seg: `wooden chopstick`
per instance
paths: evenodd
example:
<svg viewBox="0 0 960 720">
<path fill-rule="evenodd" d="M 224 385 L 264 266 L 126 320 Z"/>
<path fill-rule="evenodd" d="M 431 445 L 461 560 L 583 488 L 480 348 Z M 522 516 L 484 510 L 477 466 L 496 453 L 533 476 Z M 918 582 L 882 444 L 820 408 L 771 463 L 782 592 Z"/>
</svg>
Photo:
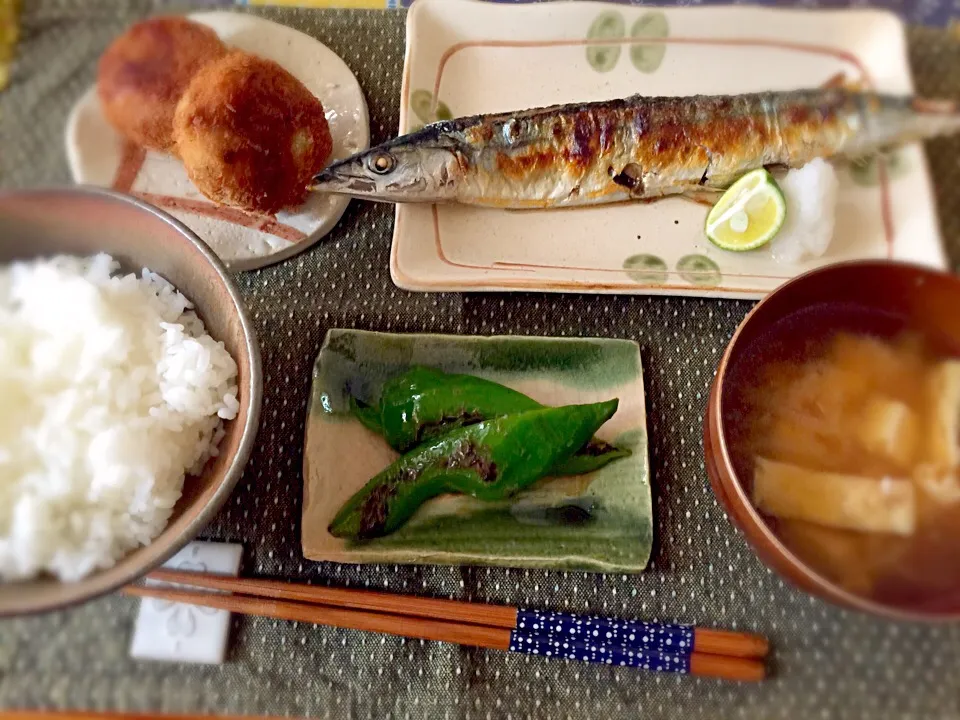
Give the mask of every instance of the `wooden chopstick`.
<svg viewBox="0 0 960 720">
<path fill-rule="evenodd" d="M 241 595 L 230 595 L 145 585 L 131 585 L 123 589 L 127 594 L 193 604 L 238 613 L 366 631 L 501 650 L 570 658 L 607 664 L 630 665 L 656 670 L 742 681 L 760 681 L 765 675 L 765 666 L 758 660 L 693 652 L 689 655 L 672 655 L 651 650 L 619 648 L 526 635 L 511 629 L 426 618 L 310 604 L 280 599 Z M 564 641 L 564 650 L 559 649 Z"/>
<path fill-rule="evenodd" d="M 159 569 L 148 574 L 149 580 L 250 595 L 401 615 L 440 619 L 510 629 L 516 627 L 517 609 L 510 607 L 343 588 L 333 588 L 255 578 L 242 578 L 211 574 Z"/>
<path fill-rule="evenodd" d="M 509 630 L 481 625 L 459 624 L 419 617 L 394 615 L 297 602 L 239 595 L 226 595 L 152 586 L 132 585 L 124 588 L 124 593 L 145 597 L 151 597 L 177 602 L 183 602 L 245 614 L 352 629 L 503 650 L 509 648 Z"/>
<path fill-rule="evenodd" d="M 562 614 L 566 623 L 582 621 L 586 618 L 567 614 L 538 613 L 513 607 L 350 589 L 322 587 L 263 579 L 239 578 L 210 574 L 166 570 L 160 569 L 150 574 L 149 578 L 158 581 L 189 585 L 201 588 L 361 610 L 444 620 L 531 632 L 537 619 L 528 619 L 526 615 L 549 617 Z M 644 623 L 645 627 L 683 629 L 672 633 L 650 633 L 647 644 L 635 633 L 635 646 L 678 654 L 695 652 L 746 658 L 763 658 L 768 654 L 769 644 L 766 638 L 750 633 L 649 623 Z M 629 638 L 623 627 L 628 621 L 590 618 L 608 625 L 618 625 L 619 635 Z M 692 629 L 692 642 L 680 648 L 678 637 L 689 636 Z M 527 624 L 525 628 L 518 628 L 518 617 Z M 597 626 L 605 635 L 606 627 Z M 671 645 L 664 644 L 668 638 L 672 641 Z"/>
</svg>

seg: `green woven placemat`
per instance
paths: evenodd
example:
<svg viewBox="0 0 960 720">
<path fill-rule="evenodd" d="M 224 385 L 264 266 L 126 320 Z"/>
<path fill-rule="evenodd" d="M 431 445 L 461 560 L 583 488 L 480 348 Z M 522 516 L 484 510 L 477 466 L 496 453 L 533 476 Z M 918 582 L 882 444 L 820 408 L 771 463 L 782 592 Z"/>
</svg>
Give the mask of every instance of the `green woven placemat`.
<svg viewBox="0 0 960 720">
<path fill-rule="evenodd" d="M 709 491 L 702 460 L 700 420 L 718 355 L 751 303 L 684 298 L 547 295 L 542 294 L 416 295 L 396 290 L 387 274 L 392 212 L 386 206 L 354 202 L 331 238 L 288 262 L 238 278 L 261 336 L 266 388 L 258 448 L 232 499 L 203 536 L 245 544 L 243 572 L 324 583 L 553 608 L 754 629 L 770 636 L 776 648 L 774 679 L 749 686 L 570 663 L 260 619 L 235 618 L 228 664 L 219 668 L 130 661 L 128 647 L 136 602 L 116 596 L 40 618 L 0 622 L 0 707 L 40 706 L 371 718 L 674 718 L 714 720 L 734 718 L 955 718 L 960 716 L 960 628 L 887 623 L 837 609 L 791 589 L 764 568 L 729 524 Z M 477 334 L 596 335 L 636 339 L 643 351 L 657 520 L 656 544 L 650 570 L 640 576 L 443 567 L 343 566 L 302 561 L 299 545 L 301 443 L 312 361 L 328 327 Z M 10 87 L 0 97 L 0 184 L 26 186 L 69 181 L 62 146 L 66 113 L 92 80 L 95 60 L 110 39 L 153 7 L 145 0 L 28 0 L 23 11 L 21 41 Z M 354 69 L 370 104 L 374 142 L 387 138 L 395 131 L 403 48 L 403 15 L 396 12 L 272 10 L 261 13 L 321 38 Z M 960 46 L 943 31 L 911 31 L 911 51 L 919 89 L 925 95 L 960 97 Z M 944 230 L 955 267 L 960 261 L 960 145 L 952 139 L 929 144 Z"/>
</svg>

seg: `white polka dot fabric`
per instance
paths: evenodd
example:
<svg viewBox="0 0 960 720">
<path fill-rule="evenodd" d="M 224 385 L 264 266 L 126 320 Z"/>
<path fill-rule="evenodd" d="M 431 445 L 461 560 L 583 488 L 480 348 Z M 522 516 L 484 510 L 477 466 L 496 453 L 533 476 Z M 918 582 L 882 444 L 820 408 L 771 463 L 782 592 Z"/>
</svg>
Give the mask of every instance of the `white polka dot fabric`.
<svg viewBox="0 0 960 720">
<path fill-rule="evenodd" d="M 266 389 L 258 447 L 231 500 L 202 537 L 244 544 L 242 574 L 287 578 L 298 581 L 520 605 L 530 608 L 746 629 L 766 634 L 773 642 L 772 678 L 760 685 L 744 685 L 439 644 L 264 619 L 234 618 L 226 664 L 216 667 L 156 664 L 130 660 L 128 649 L 137 601 L 115 596 L 45 617 L 0 621 L 0 706 L 277 715 L 368 719 L 681 718 L 685 720 L 786 719 L 889 720 L 960 717 L 960 628 L 891 623 L 843 611 L 787 587 L 758 561 L 727 521 L 708 487 L 701 452 L 701 415 L 717 358 L 749 304 L 695 299 L 518 294 L 510 295 L 409 294 L 396 289 L 389 278 L 390 207 L 354 202 L 327 241 L 288 262 L 238 277 L 261 338 Z M 329 327 L 453 333 L 609 336 L 635 339 L 641 344 L 645 367 L 657 525 L 654 554 L 648 572 L 635 576 L 497 569 L 378 565 L 356 567 L 304 561 L 300 554 L 301 450 L 311 365 Z M 11 187 L 68 181 L 61 141 L 67 109 L 92 80 L 96 59 L 108 41 L 133 19 L 158 8 L 151 3 L 103 0 L 29 0 L 24 6 L 23 40 L 11 88 L 0 97 L 0 182 Z M 285 10 L 264 11 L 264 15 L 315 35 L 344 58 L 368 95 L 374 143 L 388 138 L 395 130 L 403 51 L 403 14 L 386 12 Z M 930 94 L 960 94 L 960 51 L 940 33 L 916 31 L 912 37 L 919 84 Z M 944 227 L 957 260 L 958 144 L 931 146 L 942 208 L 953 208 Z"/>
</svg>

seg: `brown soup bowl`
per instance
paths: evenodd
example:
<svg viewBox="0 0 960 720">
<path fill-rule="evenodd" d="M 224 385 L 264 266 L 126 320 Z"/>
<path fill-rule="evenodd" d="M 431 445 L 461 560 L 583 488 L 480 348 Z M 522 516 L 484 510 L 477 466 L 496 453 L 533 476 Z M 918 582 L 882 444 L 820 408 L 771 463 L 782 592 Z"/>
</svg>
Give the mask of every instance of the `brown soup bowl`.
<svg viewBox="0 0 960 720">
<path fill-rule="evenodd" d="M 917 266 L 892 261 L 858 261 L 832 265 L 809 272 L 784 284 L 756 305 L 739 326 L 720 361 L 710 393 L 704 423 L 703 437 L 706 469 L 715 494 L 731 519 L 763 562 L 789 582 L 805 591 L 839 605 L 892 619 L 936 621 L 960 619 L 960 595 L 918 608 L 887 604 L 851 593 L 817 571 L 784 544 L 753 505 L 749 493 L 749 478 L 738 477 L 730 451 L 731 435 L 725 421 L 734 409 L 730 376 L 751 345 L 766 334 L 774 325 L 797 312 L 815 305 L 858 307 L 896 317 L 904 328 L 931 337 L 945 338 L 960 348 L 960 277 Z M 830 330 L 829 313 L 817 313 L 825 325 L 818 330 Z"/>
<path fill-rule="evenodd" d="M 127 554 L 111 567 L 97 571 L 76 582 L 61 582 L 49 576 L 14 582 L 0 582 L 0 616 L 40 612 L 75 604 L 103 595 L 133 581 L 159 566 L 199 534 L 224 504 L 239 479 L 253 447 L 258 427 L 262 389 L 260 356 L 254 330 L 234 282 L 216 255 L 188 228 L 169 215 L 139 200 L 106 190 L 78 187 L 61 189 L 0 192 L 0 264 L 61 254 L 77 255 L 110 254 L 126 272 L 138 272 L 145 267 L 165 277 L 191 300 L 212 338 L 222 341 L 238 365 L 239 410 L 237 418 L 225 424 L 218 456 L 209 461 L 199 476 L 188 476 L 167 527 L 150 543 Z"/>
</svg>

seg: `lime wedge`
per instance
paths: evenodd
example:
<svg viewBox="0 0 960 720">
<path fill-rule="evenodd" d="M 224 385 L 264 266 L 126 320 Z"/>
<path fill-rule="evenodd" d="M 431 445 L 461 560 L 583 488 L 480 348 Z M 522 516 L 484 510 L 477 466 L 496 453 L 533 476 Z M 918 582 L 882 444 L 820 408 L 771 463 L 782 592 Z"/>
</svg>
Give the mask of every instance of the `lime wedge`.
<svg viewBox="0 0 960 720">
<path fill-rule="evenodd" d="M 707 216 L 705 230 L 707 237 L 720 248 L 733 251 L 745 251 L 758 248 L 768 243 L 780 230 L 786 215 L 786 204 L 782 192 L 769 172 L 763 168 L 748 173 L 734 183 L 723 195 Z"/>
</svg>

